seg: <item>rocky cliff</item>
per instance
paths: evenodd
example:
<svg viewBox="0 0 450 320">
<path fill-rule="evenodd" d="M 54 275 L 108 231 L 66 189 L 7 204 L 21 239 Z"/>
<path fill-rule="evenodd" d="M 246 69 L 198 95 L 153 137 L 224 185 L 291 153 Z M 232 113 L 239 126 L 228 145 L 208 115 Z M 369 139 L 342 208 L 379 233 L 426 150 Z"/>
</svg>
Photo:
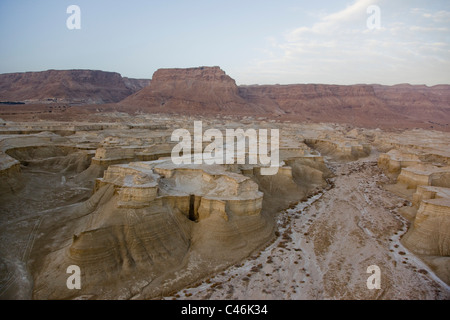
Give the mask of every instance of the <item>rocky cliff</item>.
<svg viewBox="0 0 450 320">
<path fill-rule="evenodd" d="M 201 67 L 184 69 L 159 69 L 154 74 L 150 85 L 119 103 L 125 109 L 138 108 L 148 112 L 203 114 L 233 114 L 237 115 L 248 114 L 259 116 L 277 117 L 283 119 L 317 122 L 329 122 L 348 123 L 362 126 L 383 127 L 388 126 L 393 127 L 424 126 L 448 130 L 450 121 L 450 85 L 441 85 L 432 87 L 407 85 L 386 86 L 380 85 L 340 85 L 310 84 L 237 86 L 234 80 L 218 67 Z"/>
<path fill-rule="evenodd" d="M 422 258 L 447 284 L 450 280 L 449 259 L 450 238 L 449 234 L 450 218 L 450 172 L 448 148 L 448 135 L 442 133 L 437 143 L 432 143 L 427 133 L 417 130 L 415 134 L 410 134 L 408 139 L 402 139 L 394 138 L 391 143 L 386 144 L 381 138 L 377 143 L 378 148 L 393 148 L 389 152 L 380 154 L 378 161 L 378 165 L 396 184 L 386 186 L 386 188 L 406 198 L 408 204 L 398 209 L 399 213 L 411 223 L 409 230 L 402 237 L 402 244 Z M 401 90 L 410 86 L 399 86 Z"/>
<path fill-rule="evenodd" d="M 283 113 L 275 105 L 259 104 L 253 103 L 240 95 L 240 91 L 234 80 L 218 67 L 197 67 L 199 68 L 176 69 L 160 69 L 155 72 L 150 85 L 119 103 L 124 106 L 137 107 L 142 107 L 151 112 L 169 112 L 199 114 L 207 113 L 212 114 L 222 113 L 241 114 L 264 114 Z"/>
<path fill-rule="evenodd" d="M 336 85 L 314 84 L 297 84 L 295 85 L 263 85 L 243 86 L 239 87 L 240 95 L 248 101 L 275 106 L 282 110 L 290 118 L 315 122 L 338 122 L 381 127 L 387 125 L 404 127 L 408 123 L 411 127 L 420 123 L 425 123 L 437 128 L 448 128 L 450 121 L 450 86 L 442 85 L 433 87 L 405 85 L 392 86 L 370 85 Z"/>
<path fill-rule="evenodd" d="M 18 73 L 0 74 L 0 101 L 5 102 L 50 103 L 54 102 L 71 103 L 108 103 L 117 102 L 148 85 L 149 80 L 124 78 L 119 73 L 89 70 L 47 70 L 49 71 Z"/>
<path fill-rule="evenodd" d="M 450 131 L 450 85 L 439 85 L 431 87 L 405 84 L 388 86 L 374 84 L 342 85 L 312 84 L 237 86 L 235 81 L 219 67 L 159 69 L 155 72 L 151 81 L 125 78 L 116 73 L 99 71 L 83 70 L 50 71 L 6 74 L 0 75 L 0 102 L 50 103 L 55 102 L 65 103 L 92 104 L 118 102 L 115 104 L 100 108 L 99 111 L 116 110 L 131 113 L 137 112 L 202 115 L 245 115 L 295 121 L 343 123 L 364 127 L 395 128 L 412 128 L 417 127 Z M 10 120 L 21 120 L 29 114 L 47 119 L 59 116 L 54 110 L 46 110 L 47 105 L 37 106 L 32 111 L 26 110 L 26 106 L 3 106 L 0 113 L 3 118 L 11 116 Z M 79 120 L 81 108 L 64 113 L 64 119 Z M 97 107 L 89 109 L 87 105 L 83 110 L 89 113 L 98 112 Z"/>
<path fill-rule="evenodd" d="M 401 85 L 390 86 L 372 85 L 375 95 L 387 105 L 392 111 L 405 117 L 418 119 L 439 125 L 448 123 L 450 107 L 450 86 L 446 85 L 438 85 L 430 87 L 419 85 L 399 84 Z"/>
</svg>

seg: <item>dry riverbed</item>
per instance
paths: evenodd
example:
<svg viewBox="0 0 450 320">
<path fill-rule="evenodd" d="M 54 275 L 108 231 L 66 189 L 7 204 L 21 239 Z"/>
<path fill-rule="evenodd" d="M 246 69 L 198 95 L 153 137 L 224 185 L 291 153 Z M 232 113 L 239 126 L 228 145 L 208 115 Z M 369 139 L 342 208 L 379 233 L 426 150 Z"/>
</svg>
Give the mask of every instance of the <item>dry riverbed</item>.
<svg viewBox="0 0 450 320">
<path fill-rule="evenodd" d="M 238 265 L 232 267 L 190 288 L 184 289 L 165 299 L 450 299 L 450 288 L 442 281 L 417 257 L 406 249 L 399 241 L 410 225 L 396 212 L 400 207 L 408 205 L 407 201 L 385 190 L 383 186 L 388 180 L 376 165 L 376 156 L 347 163 L 328 163 L 337 176 L 331 180 L 331 188 L 310 198 L 306 201 L 281 213 L 278 219 L 278 238 L 265 249 Z M 379 266 L 381 273 L 381 288 L 369 290 L 366 282 L 372 273 L 367 273 L 367 268 L 372 265 Z"/>
</svg>

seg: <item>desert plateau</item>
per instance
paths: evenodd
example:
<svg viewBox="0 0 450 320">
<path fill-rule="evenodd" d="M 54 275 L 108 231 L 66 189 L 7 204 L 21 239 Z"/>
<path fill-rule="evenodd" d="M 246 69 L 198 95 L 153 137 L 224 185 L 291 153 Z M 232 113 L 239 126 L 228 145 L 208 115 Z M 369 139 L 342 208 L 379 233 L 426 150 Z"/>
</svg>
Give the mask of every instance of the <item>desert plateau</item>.
<svg viewBox="0 0 450 320">
<path fill-rule="evenodd" d="M 218 65 L 187 68 L 160 68 L 148 79 L 131 79 L 114 72 L 80 69 L 0 74 L 0 299 L 100 299 L 301 300 L 320 299 L 357 300 L 449 300 L 450 293 L 450 85 L 338 85 L 316 84 L 268 85 L 239 85 Z M 179 161 L 174 161 L 174 150 L 180 151 L 180 139 L 173 136 L 177 130 L 194 137 L 183 141 L 193 152 L 184 149 Z M 70 266 L 79 267 L 81 285 L 75 289 L 69 285 Z M 372 266 L 379 271 L 377 286 L 371 286 Z M 205 160 L 213 152 L 215 162 Z M 260 143 L 265 132 L 268 144 Z M 275 163 L 275 172 L 265 173 Z"/>
</svg>

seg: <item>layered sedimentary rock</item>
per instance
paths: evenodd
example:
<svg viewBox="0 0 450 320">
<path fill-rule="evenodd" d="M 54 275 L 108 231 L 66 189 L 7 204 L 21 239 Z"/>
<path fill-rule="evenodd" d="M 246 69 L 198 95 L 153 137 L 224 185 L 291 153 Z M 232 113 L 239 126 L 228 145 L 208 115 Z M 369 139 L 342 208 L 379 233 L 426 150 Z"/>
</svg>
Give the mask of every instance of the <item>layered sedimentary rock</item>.
<svg viewBox="0 0 450 320">
<path fill-rule="evenodd" d="M 193 165 L 175 165 L 170 158 L 164 158 L 164 153 L 169 152 L 175 143 L 168 142 L 171 130 L 130 129 L 126 124 L 120 124 L 121 128 L 107 127 L 92 131 L 78 132 L 65 138 L 89 148 L 92 157 L 90 167 L 67 181 L 74 187 L 82 185 L 84 190 L 90 187 L 84 182 L 96 179 L 90 199 L 51 210 L 41 224 L 30 262 L 35 283 L 33 297 L 38 298 L 72 297 L 82 295 L 104 298 L 120 296 L 119 288 L 128 288 L 125 297 L 132 298 L 135 287 L 141 297 L 156 297 L 160 292 L 184 286 L 222 267 L 235 263 L 267 242 L 273 235 L 273 214 L 278 211 L 316 192 L 327 185 L 326 180 L 331 174 L 322 157 L 298 139 L 294 144 L 292 135 L 281 136 L 280 167 L 276 175 L 261 175 L 261 164 Z M 64 267 L 77 264 L 83 271 L 83 292 L 67 292 Z M 191 128 L 192 122 L 172 126 Z M 152 155 L 160 160 L 140 161 Z M 98 287 L 108 288 L 99 294 Z"/>
<path fill-rule="evenodd" d="M 112 72 L 97 71 L 91 70 L 47 70 L 49 71 L 4 74 L 0 74 L 0 102 L 51 103 L 76 103 L 80 104 L 101 103 L 108 103 L 117 102 L 148 85 L 149 81 L 137 79 L 122 78 L 120 74 Z"/>
<path fill-rule="evenodd" d="M 126 77 L 122 77 L 124 83 L 126 87 L 132 91 L 133 93 L 136 92 L 149 85 L 151 81 L 150 79 L 137 79 Z"/>
<path fill-rule="evenodd" d="M 393 143 L 391 142 L 387 145 L 397 147 L 379 156 L 378 165 L 384 172 L 396 180 L 396 184 L 392 186 L 392 190 L 399 191 L 412 202 L 412 207 L 405 207 L 399 210 L 412 224 L 409 230 L 402 238 L 402 242 L 415 253 L 420 254 L 436 269 L 444 280 L 448 282 L 449 276 L 448 270 L 444 267 L 448 262 L 448 257 L 450 253 L 450 170 L 446 151 L 439 151 L 438 145 L 430 144 L 414 144 L 414 138 L 409 137 L 408 141 L 403 142 L 399 140 Z M 384 142 L 380 146 L 387 146 Z"/>
<path fill-rule="evenodd" d="M 419 207 L 422 200 L 438 199 L 445 198 L 450 198 L 450 188 L 439 187 L 429 186 L 418 186 L 415 193 L 414 194 L 412 200 L 412 204 L 417 207 Z"/>
<path fill-rule="evenodd" d="M 389 116 L 390 112 L 384 103 L 375 97 L 373 88 L 368 85 L 342 86 L 335 85 L 313 84 L 295 84 L 291 85 L 275 85 L 253 86 L 240 86 L 240 94 L 250 100 L 258 98 L 264 97 L 273 101 L 284 111 L 290 115 L 296 115 L 300 116 L 304 119 L 321 117 L 328 118 L 329 113 L 333 112 L 334 119 L 339 120 L 350 117 L 361 117 L 361 113 L 366 110 L 370 110 L 376 113 L 377 118 L 381 119 Z"/>
<path fill-rule="evenodd" d="M 371 145 L 367 143 L 362 142 L 355 140 L 345 140 L 317 139 L 306 139 L 305 142 L 308 145 L 324 154 L 343 160 L 354 160 L 358 159 L 362 157 L 367 157 L 371 152 Z"/>
<path fill-rule="evenodd" d="M 438 85 L 429 87 L 422 85 L 399 84 L 393 86 L 373 85 L 374 92 L 377 97 L 389 105 L 390 109 L 398 114 L 402 114 L 406 117 L 412 118 L 424 121 L 428 121 L 436 127 L 448 125 L 448 119 L 450 86 L 446 85 Z"/>
<path fill-rule="evenodd" d="M 218 67 L 158 69 L 153 75 L 152 80 L 123 78 L 117 73 L 87 70 L 71 70 L 18 73 L 0 75 L 0 102 L 56 103 L 82 104 L 120 102 L 120 104 L 106 107 L 110 110 L 119 110 L 132 113 L 145 111 L 151 113 L 204 114 L 214 115 L 221 114 L 262 116 L 286 120 L 317 122 L 345 123 L 362 126 L 400 128 L 422 127 L 450 131 L 450 108 L 448 104 L 450 97 L 450 85 L 438 85 L 434 87 L 405 85 L 388 86 L 376 85 L 338 85 L 316 84 L 268 85 L 237 86 L 234 80 Z M 1 114 L 2 117 L 15 116 L 18 110 L 20 115 L 29 114 L 47 118 L 60 116 L 59 111 L 64 111 L 64 117 L 78 118 L 80 112 L 67 112 L 66 106 L 60 106 L 63 110 L 41 108 L 39 112 L 19 105 L 1 106 L 6 112 Z M 105 109 L 86 107 L 85 112 L 90 113 Z"/>
<path fill-rule="evenodd" d="M 409 165 L 408 160 L 419 160 L 424 163 L 435 163 L 444 166 L 448 166 L 450 163 L 450 151 L 447 146 L 450 144 L 450 139 L 448 134 L 441 132 L 431 131 L 427 131 L 419 129 L 414 129 L 416 130 L 409 131 L 407 135 L 392 133 L 387 136 L 379 132 L 374 135 L 374 145 L 380 152 L 389 153 L 389 157 L 396 158 L 400 160 L 407 160 L 404 164 Z"/>
<path fill-rule="evenodd" d="M 270 237 L 272 229 L 267 220 L 261 215 L 263 194 L 258 190 L 258 185 L 249 178 L 242 175 L 224 170 L 224 166 L 173 165 L 170 159 L 147 162 L 136 162 L 120 165 L 111 165 L 97 182 L 94 194 L 89 201 L 74 208 L 71 215 L 79 217 L 69 232 L 74 233 L 70 243 L 66 241 L 63 249 L 48 255 L 43 273 L 36 277 L 37 285 L 36 298 L 53 297 L 55 288 L 50 288 L 48 282 L 49 272 L 59 264 L 76 264 L 82 267 L 89 282 L 88 288 L 103 283 L 115 274 L 125 278 L 138 274 L 139 270 L 145 270 L 144 278 L 148 281 L 165 276 L 170 272 L 184 266 L 186 257 L 200 255 L 200 260 L 190 261 L 191 266 L 202 265 L 199 261 L 220 261 L 225 264 L 246 255 L 257 247 L 263 239 Z M 152 294 L 161 288 L 153 287 L 147 289 Z M 58 294 L 66 291 L 56 286 Z"/>
<path fill-rule="evenodd" d="M 439 198 L 441 199 L 422 200 L 414 221 L 413 228 L 404 236 L 403 241 L 409 248 L 420 254 L 439 256 L 450 256 L 450 198 Z"/>
<path fill-rule="evenodd" d="M 152 78 L 150 85 L 121 102 L 120 105 L 133 107 L 137 106 L 142 107 L 153 112 L 165 112 L 169 113 L 180 112 L 186 112 L 192 114 L 211 113 L 234 114 L 270 114 L 282 111 L 275 109 L 270 110 L 262 105 L 252 104 L 239 95 L 239 89 L 234 80 L 218 67 L 197 67 L 199 68 L 177 69 L 160 69 L 155 72 Z"/>
<path fill-rule="evenodd" d="M 397 181 L 406 185 L 408 188 L 413 189 L 420 185 L 429 186 L 435 186 L 450 187 L 450 167 L 440 167 L 429 164 L 420 163 L 420 164 L 413 165 L 402 169 Z"/>
<path fill-rule="evenodd" d="M 417 210 L 411 229 L 408 232 L 402 239 L 403 243 L 417 253 L 426 255 L 450 257 L 450 188 L 421 185 L 417 187 L 412 199 L 412 204 Z"/>
<path fill-rule="evenodd" d="M 0 193 L 16 193 L 23 185 L 21 177 L 21 166 L 25 166 L 28 168 L 37 168 L 55 172 L 59 172 L 71 174 L 79 173 L 86 169 L 89 165 L 93 154 L 93 150 L 89 148 L 71 146 L 68 140 L 57 135 L 49 133 L 42 133 L 38 134 L 33 134 L 25 137 L 17 135 L 5 135 L 0 138 L 0 174 L 3 178 L 4 182 L 0 188 Z"/>
<path fill-rule="evenodd" d="M 137 205 L 140 201 L 144 207 L 157 198 L 161 199 L 178 197 L 181 205 L 170 201 L 168 202 L 181 210 L 186 217 L 196 217 L 196 221 L 210 216 L 218 208 L 221 216 L 228 220 L 228 215 L 249 215 L 261 213 L 263 194 L 258 191 L 258 186 L 249 178 L 233 172 L 226 172 L 222 166 L 174 165 L 169 159 L 152 162 L 137 162 L 126 165 L 111 165 L 105 172 L 103 178 L 97 179 L 96 190 L 106 184 L 113 184 L 119 196 L 119 206 Z M 193 213 L 187 210 L 191 210 L 182 204 L 191 201 L 191 196 L 196 203 L 196 208 Z"/>
<path fill-rule="evenodd" d="M 436 128 L 448 130 L 450 121 L 448 103 L 450 95 L 450 86 L 444 85 L 430 87 L 422 86 L 400 85 L 391 87 L 378 85 L 353 85 L 349 86 L 316 84 L 295 84 L 291 85 L 269 85 L 239 86 L 240 95 L 248 100 L 275 106 L 284 111 L 289 118 L 313 121 L 330 122 L 340 122 L 381 127 L 390 126 L 398 127 L 415 126 L 421 123 Z"/>
<path fill-rule="evenodd" d="M 416 154 L 402 152 L 392 148 L 389 152 L 381 154 L 378 159 L 378 165 L 384 172 L 389 173 L 394 175 L 398 175 L 400 173 L 401 169 L 410 166 L 418 164 L 421 162 L 418 155 Z"/>
<path fill-rule="evenodd" d="M 171 155 L 171 150 L 173 146 L 167 143 L 162 143 L 156 146 L 151 144 L 147 145 L 139 146 L 104 146 L 97 149 L 95 155 L 92 160 L 92 163 L 102 165 L 106 167 L 111 164 L 122 163 L 133 160 L 144 161 L 155 160 L 161 157 L 167 157 Z"/>
</svg>

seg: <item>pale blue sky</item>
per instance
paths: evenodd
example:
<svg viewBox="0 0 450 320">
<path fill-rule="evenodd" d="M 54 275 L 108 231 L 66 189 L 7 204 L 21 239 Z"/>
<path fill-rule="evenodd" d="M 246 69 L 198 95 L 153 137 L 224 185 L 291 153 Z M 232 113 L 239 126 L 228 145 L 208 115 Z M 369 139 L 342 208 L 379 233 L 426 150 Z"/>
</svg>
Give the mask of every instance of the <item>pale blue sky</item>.
<svg viewBox="0 0 450 320">
<path fill-rule="evenodd" d="M 435 85 L 439 83 L 450 83 L 450 0 L 336 0 L 328 1 L 274 0 L 184 0 L 147 1 L 85 0 L 0 0 L 0 73 L 34 71 L 53 69 L 91 69 L 120 72 L 123 76 L 149 79 L 158 68 L 209 66 L 218 65 L 239 84 L 333 83 L 338 84 L 373 83 L 389 84 L 404 83 Z M 70 30 L 66 27 L 67 7 L 74 4 L 81 8 L 81 30 Z M 371 5 L 378 5 L 381 14 L 380 29 L 370 30 L 365 23 L 370 16 L 366 8 Z"/>
</svg>

